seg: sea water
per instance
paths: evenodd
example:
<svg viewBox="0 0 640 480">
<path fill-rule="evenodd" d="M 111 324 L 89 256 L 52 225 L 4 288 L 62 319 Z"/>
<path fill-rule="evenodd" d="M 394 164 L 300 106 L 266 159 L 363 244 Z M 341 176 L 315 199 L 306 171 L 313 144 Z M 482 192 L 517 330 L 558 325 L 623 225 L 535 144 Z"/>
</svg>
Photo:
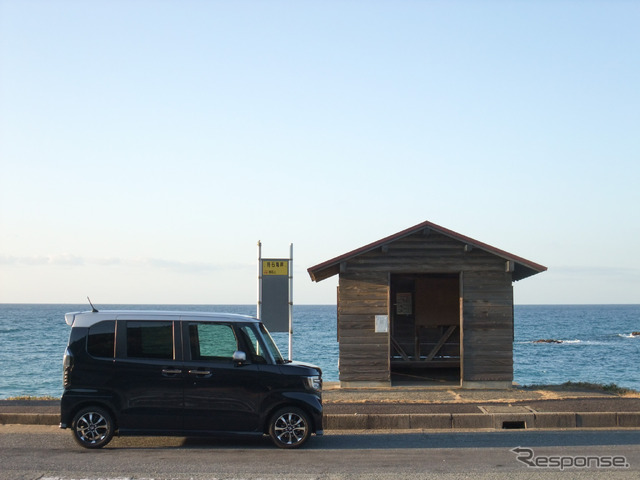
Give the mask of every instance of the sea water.
<svg viewBox="0 0 640 480">
<path fill-rule="evenodd" d="M 568 381 L 579 381 L 609 384 L 640 390 L 640 375 L 637 370 L 640 359 L 640 336 L 631 335 L 635 331 L 640 331 L 640 305 L 566 305 L 538 306 L 515 306 L 514 353 L 514 380 L 521 385 L 562 383 Z M 26 395 L 59 397 L 62 392 L 62 358 L 71 328 L 64 322 L 64 313 L 87 310 L 87 305 L 39 304 L 0 304 L 0 399 Z M 325 381 L 336 381 L 338 377 L 338 347 L 336 331 L 336 307 L 331 305 L 294 305 L 293 359 L 318 365 L 322 368 Z M 255 315 L 255 305 L 109 305 L 98 307 L 104 309 L 172 310 L 222 312 Z M 272 332 L 273 336 L 284 356 L 288 356 L 288 332 Z M 542 339 L 554 339 L 561 343 L 535 343 Z"/>
<path fill-rule="evenodd" d="M 640 331 L 640 305 L 564 305 L 540 306 L 516 306 L 514 311 L 515 329 L 514 354 L 514 380 L 521 384 L 557 384 L 569 381 L 607 384 L 614 383 L 618 386 L 640 390 L 640 336 L 632 334 Z M 536 343 L 537 340 L 557 340 L 562 343 Z"/>
</svg>

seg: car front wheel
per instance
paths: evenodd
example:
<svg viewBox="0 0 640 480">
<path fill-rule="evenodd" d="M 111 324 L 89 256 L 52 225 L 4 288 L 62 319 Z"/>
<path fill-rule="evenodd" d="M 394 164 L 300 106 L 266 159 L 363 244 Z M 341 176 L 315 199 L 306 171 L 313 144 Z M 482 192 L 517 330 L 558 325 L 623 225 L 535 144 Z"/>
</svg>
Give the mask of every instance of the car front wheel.
<svg viewBox="0 0 640 480">
<path fill-rule="evenodd" d="M 88 407 L 79 411 L 74 418 L 72 425 L 74 439 L 80 445 L 85 448 L 94 449 L 103 447 L 109 443 L 113 436 L 114 432 L 114 423 L 110 414 L 104 409 L 100 407 Z"/>
<path fill-rule="evenodd" d="M 301 447 L 308 439 L 311 433 L 311 427 L 308 415 L 302 410 L 296 407 L 287 407 L 279 410 L 271 417 L 269 428 L 269 435 L 276 446 L 289 449 Z"/>
</svg>

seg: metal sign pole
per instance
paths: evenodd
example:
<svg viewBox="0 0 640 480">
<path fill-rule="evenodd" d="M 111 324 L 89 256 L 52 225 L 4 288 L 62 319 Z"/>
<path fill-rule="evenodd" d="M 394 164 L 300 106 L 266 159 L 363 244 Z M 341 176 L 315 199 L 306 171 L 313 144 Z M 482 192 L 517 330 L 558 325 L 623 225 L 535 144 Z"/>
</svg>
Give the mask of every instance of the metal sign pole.
<svg viewBox="0 0 640 480">
<path fill-rule="evenodd" d="M 290 256 L 288 269 L 289 277 L 289 290 L 288 294 L 289 308 L 289 343 L 288 354 L 290 362 L 293 358 L 292 357 L 293 331 L 293 242 L 290 245 Z"/>
<path fill-rule="evenodd" d="M 256 318 L 261 319 L 262 295 L 262 268 L 261 249 L 262 245 L 260 239 L 257 244 L 258 250 L 258 260 L 257 264 L 258 272 L 257 297 L 257 311 Z"/>
</svg>

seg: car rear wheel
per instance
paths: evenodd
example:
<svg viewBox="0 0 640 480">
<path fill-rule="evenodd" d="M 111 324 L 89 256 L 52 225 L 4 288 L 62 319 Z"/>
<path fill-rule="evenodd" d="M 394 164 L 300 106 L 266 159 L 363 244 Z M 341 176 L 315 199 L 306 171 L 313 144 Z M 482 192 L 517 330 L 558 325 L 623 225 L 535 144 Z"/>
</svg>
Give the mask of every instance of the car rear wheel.
<svg viewBox="0 0 640 480">
<path fill-rule="evenodd" d="M 74 418 L 72 425 L 74 440 L 83 447 L 91 449 L 101 448 L 108 444 L 112 438 L 114 433 L 114 423 L 110 414 L 104 409 L 100 407 L 88 407 L 79 411 Z"/>
<path fill-rule="evenodd" d="M 308 415 L 302 410 L 296 407 L 286 407 L 277 411 L 271 418 L 269 426 L 269 435 L 276 446 L 289 449 L 301 447 L 308 439 L 311 433 L 311 426 Z"/>
</svg>

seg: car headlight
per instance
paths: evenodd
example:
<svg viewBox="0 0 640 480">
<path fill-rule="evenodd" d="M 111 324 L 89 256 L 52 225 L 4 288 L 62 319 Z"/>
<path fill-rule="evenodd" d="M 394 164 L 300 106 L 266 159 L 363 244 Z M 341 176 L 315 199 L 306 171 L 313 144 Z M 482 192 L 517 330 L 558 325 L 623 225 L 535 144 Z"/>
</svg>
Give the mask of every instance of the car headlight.
<svg viewBox="0 0 640 480">
<path fill-rule="evenodd" d="M 322 381 L 321 376 L 317 375 L 315 376 L 311 376 L 305 377 L 306 388 L 316 391 L 320 392 L 322 389 Z"/>
</svg>

